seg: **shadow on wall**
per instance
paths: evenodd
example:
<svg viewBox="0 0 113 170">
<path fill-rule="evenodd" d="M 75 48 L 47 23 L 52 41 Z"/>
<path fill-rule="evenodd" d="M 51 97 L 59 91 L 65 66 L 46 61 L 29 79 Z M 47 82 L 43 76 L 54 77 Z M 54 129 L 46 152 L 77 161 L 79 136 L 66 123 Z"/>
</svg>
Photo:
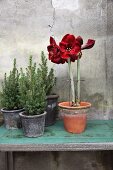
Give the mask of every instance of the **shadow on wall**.
<svg viewBox="0 0 113 170">
<path fill-rule="evenodd" d="M 90 95 L 88 98 L 88 102 L 89 100 L 92 104 L 92 107 L 91 108 L 88 112 L 88 119 L 95 119 L 102 120 L 100 119 L 105 120 L 113 119 L 113 105 L 108 105 L 108 104 L 107 100 L 104 99 L 104 95 L 103 95 L 99 93 L 94 93 L 96 94 Z"/>
<path fill-rule="evenodd" d="M 63 77 L 61 78 L 57 78 L 56 82 L 56 86 L 54 87 L 53 91 L 59 95 L 59 101 L 67 101 L 68 100 L 69 101 L 71 97 L 70 86 L 70 82 L 69 77 Z"/>
<path fill-rule="evenodd" d="M 87 113 L 88 115 L 88 119 L 92 120 L 93 119 L 102 120 L 100 119 L 104 120 L 113 119 L 113 105 L 109 105 L 107 101 L 102 93 L 96 93 L 89 95 L 86 87 L 83 84 L 85 83 L 81 83 L 81 99 L 82 101 L 86 101 L 91 102 L 92 106 L 88 111 Z M 57 93 L 59 96 L 59 101 L 70 101 L 71 97 L 70 86 L 70 82 L 68 78 L 66 77 L 62 77 L 64 78 L 58 78 L 56 84 L 55 89 L 54 87 L 54 92 L 58 92 Z"/>
</svg>

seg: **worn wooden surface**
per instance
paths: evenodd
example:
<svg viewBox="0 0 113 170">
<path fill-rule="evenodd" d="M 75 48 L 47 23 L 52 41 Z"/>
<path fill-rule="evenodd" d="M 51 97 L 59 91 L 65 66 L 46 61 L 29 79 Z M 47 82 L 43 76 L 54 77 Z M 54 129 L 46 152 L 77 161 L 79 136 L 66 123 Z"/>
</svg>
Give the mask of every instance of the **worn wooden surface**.
<svg viewBox="0 0 113 170">
<path fill-rule="evenodd" d="M 36 138 L 30 138 L 24 137 L 22 129 L 16 130 L 8 130 L 3 126 L 0 127 L 0 150 L 3 151 L 61 151 L 66 150 L 70 151 L 79 150 L 113 150 L 113 120 L 89 120 L 87 126 L 86 131 L 81 134 L 72 134 L 65 131 L 63 125 L 62 121 L 59 121 L 54 125 L 50 127 L 45 128 L 45 131 L 44 136 Z"/>
</svg>

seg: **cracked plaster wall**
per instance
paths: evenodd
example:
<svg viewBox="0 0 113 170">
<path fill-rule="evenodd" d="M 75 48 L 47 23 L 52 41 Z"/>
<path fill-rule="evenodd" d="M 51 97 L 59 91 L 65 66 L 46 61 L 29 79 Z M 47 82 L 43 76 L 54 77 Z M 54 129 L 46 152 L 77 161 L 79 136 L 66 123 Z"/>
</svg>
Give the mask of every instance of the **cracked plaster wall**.
<svg viewBox="0 0 113 170">
<path fill-rule="evenodd" d="M 96 40 L 95 46 L 90 50 L 83 51 L 83 57 L 81 60 L 81 79 L 85 81 L 81 81 L 81 100 L 88 100 L 92 102 L 94 106 L 92 112 L 97 112 L 97 118 L 98 116 L 98 108 L 102 111 L 108 112 L 112 110 L 113 100 L 113 33 L 113 13 L 112 15 L 113 7 L 113 1 L 111 0 L 69 0 L 5 0 L 1 0 L 0 3 L 0 78 L 2 81 L 4 72 L 8 72 L 11 68 L 13 59 L 15 56 L 17 59 L 18 67 L 22 66 L 25 67 L 28 61 L 28 57 L 31 53 L 33 56 L 35 61 L 40 61 L 40 53 L 43 49 L 47 56 L 47 52 L 46 48 L 49 43 L 49 36 L 53 35 L 58 43 L 61 40 L 62 36 L 68 33 L 78 35 L 76 36 L 80 35 L 84 38 L 84 42 L 86 42 L 88 38 L 92 38 Z M 55 69 L 55 73 L 57 77 L 57 85 L 55 88 L 60 96 L 60 100 L 66 100 L 69 96 L 69 89 L 68 72 L 67 65 L 55 65 L 49 62 L 47 63 Z M 76 68 L 73 63 L 73 71 L 76 77 Z M 109 107 L 105 107 L 102 105 L 109 105 Z M 106 115 L 108 116 L 104 115 L 107 119 L 109 114 Z"/>
</svg>

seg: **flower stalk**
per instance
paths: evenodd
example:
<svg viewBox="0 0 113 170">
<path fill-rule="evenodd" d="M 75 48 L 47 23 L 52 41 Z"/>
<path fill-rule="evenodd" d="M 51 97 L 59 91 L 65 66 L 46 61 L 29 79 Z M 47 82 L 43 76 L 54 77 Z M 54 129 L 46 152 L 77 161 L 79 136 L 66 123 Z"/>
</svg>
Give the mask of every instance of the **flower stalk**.
<svg viewBox="0 0 113 170">
<path fill-rule="evenodd" d="M 71 87 L 72 99 L 72 105 L 75 105 L 75 93 L 74 80 L 72 72 L 71 61 L 70 63 L 70 58 L 68 58 L 68 62 L 69 74 L 71 83 Z"/>
<path fill-rule="evenodd" d="M 69 73 L 71 85 L 72 100 L 72 106 L 79 106 L 80 104 L 80 60 L 78 57 L 77 64 L 77 85 L 76 89 L 77 93 L 75 96 L 75 88 L 73 75 L 72 70 L 70 59 L 69 57 L 68 59 L 68 63 Z"/>
<path fill-rule="evenodd" d="M 77 100 L 76 101 L 77 105 L 80 105 L 80 55 L 77 61 Z"/>
</svg>

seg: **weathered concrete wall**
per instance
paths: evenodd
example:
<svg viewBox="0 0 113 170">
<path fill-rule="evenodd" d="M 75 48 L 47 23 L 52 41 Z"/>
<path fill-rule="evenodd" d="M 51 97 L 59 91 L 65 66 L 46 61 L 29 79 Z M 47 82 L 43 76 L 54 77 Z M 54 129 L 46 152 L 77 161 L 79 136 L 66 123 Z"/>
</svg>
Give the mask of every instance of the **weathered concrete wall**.
<svg viewBox="0 0 113 170">
<path fill-rule="evenodd" d="M 40 62 L 40 54 L 41 50 L 44 50 L 47 56 L 47 52 L 46 48 L 49 43 L 49 36 L 54 34 L 56 41 L 60 42 L 62 36 L 68 33 L 77 35 L 81 35 L 84 39 L 85 43 L 89 37 L 96 40 L 96 45 L 90 50 L 83 51 L 83 57 L 81 60 L 81 79 L 85 81 L 81 81 L 81 99 L 91 101 L 93 105 L 91 112 L 94 117 L 107 119 L 113 117 L 113 53 L 113 0 L 43 0 L 1 0 L 0 3 L 0 78 L 2 81 L 4 72 L 8 72 L 12 65 L 13 57 L 17 58 L 18 67 L 22 66 L 25 67 L 28 61 L 28 58 L 31 53 L 34 57 L 34 60 Z M 53 153 L 28 153 L 30 154 L 25 153 L 15 154 L 15 164 L 16 170 L 21 169 L 35 170 L 36 169 L 47 169 L 51 170 L 56 169 L 60 170 L 62 169 L 69 170 L 73 169 L 82 170 L 105 170 L 103 169 L 109 170 L 113 169 L 111 152 L 107 155 L 110 159 L 103 157 L 102 163 L 96 156 L 96 152 L 91 154 L 92 156 L 87 152 L 81 153 L 74 153 Z M 60 100 L 65 100 L 69 99 L 69 86 L 67 65 L 54 65 L 51 63 L 48 64 L 54 67 L 57 78 L 57 86 L 55 88 L 60 96 Z M 2 161 L 2 156 L 0 153 L 0 164 L 3 168 Z M 76 68 L 73 64 L 73 72 L 76 73 Z M 43 158 L 46 162 L 44 165 Z M 42 164 L 43 168 L 40 168 Z"/>
<path fill-rule="evenodd" d="M 81 79 L 85 81 L 81 81 L 81 100 L 88 100 L 92 102 L 95 111 L 97 111 L 98 116 L 98 108 L 100 109 L 99 112 L 103 112 L 103 105 L 109 105 L 104 109 L 108 113 L 112 109 L 113 103 L 113 94 L 112 90 L 113 84 L 113 47 L 113 30 L 112 26 L 113 22 L 112 16 L 113 6 L 113 1 L 111 0 L 91 0 L 47 0 L 31 0 L 33 1 L 25 0 L 2 0 L 0 3 L 0 65 L 0 79 L 3 79 L 4 72 L 8 72 L 12 65 L 13 58 L 16 57 L 19 68 L 21 66 L 25 67 L 28 61 L 28 58 L 31 53 L 34 57 L 34 60 L 40 62 L 40 54 L 41 50 L 45 50 L 45 54 L 47 54 L 46 48 L 49 43 L 49 36 L 53 35 L 58 43 L 61 40 L 62 36 L 68 33 L 76 35 L 80 35 L 84 38 L 84 42 L 86 42 L 88 38 L 92 38 L 96 40 L 96 43 L 93 49 L 89 50 L 83 51 L 83 57 L 81 60 Z M 67 64 L 63 65 L 54 65 L 49 62 L 49 64 L 55 68 L 55 72 L 57 77 L 57 85 L 55 89 L 60 96 L 60 100 L 69 100 L 69 88 L 68 73 Z M 73 67 L 73 71 L 76 76 L 76 67 L 74 62 Z"/>
</svg>

